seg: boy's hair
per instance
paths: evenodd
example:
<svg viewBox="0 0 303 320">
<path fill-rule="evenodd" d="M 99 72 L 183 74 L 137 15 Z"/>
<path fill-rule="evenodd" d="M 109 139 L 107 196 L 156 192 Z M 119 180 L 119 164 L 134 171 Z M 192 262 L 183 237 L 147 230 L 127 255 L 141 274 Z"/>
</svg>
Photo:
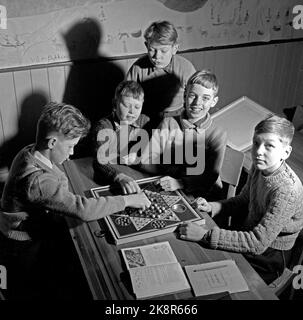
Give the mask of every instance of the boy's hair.
<svg viewBox="0 0 303 320">
<path fill-rule="evenodd" d="M 140 98 L 144 99 L 144 91 L 142 87 L 138 82 L 130 80 L 126 80 L 128 81 L 124 81 L 120 82 L 116 88 L 115 92 L 115 96 L 114 100 L 116 101 L 123 96 L 130 96 L 136 99 L 140 99 Z"/>
<path fill-rule="evenodd" d="M 194 73 L 189 79 L 187 83 L 187 86 L 194 84 L 198 84 L 203 86 L 204 87 L 209 89 L 213 89 L 214 93 L 214 97 L 216 97 L 218 93 L 219 88 L 216 76 L 211 71 L 207 70 L 202 70 Z"/>
<path fill-rule="evenodd" d="M 47 138 L 48 134 L 52 132 L 56 132 L 61 134 L 65 136 L 65 138 L 70 139 L 81 137 L 81 138 L 87 135 L 90 129 L 90 121 L 84 117 L 84 115 L 76 108 L 74 106 L 62 103 L 50 102 L 44 108 L 40 117 L 38 121 L 37 128 L 36 142 L 41 142 Z"/>
<path fill-rule="evenodd" d="M 287 145 L 290 145 L 292 141 L 294 134 L 294 127 L 292 123 L 288 120 L 284 118 L 277 116 L 274 115 L 267 118 L 258 123 L 255 128 L 255 134 L 270 133 L 271 133 L 275 134 L 279 136 L 281 142 Z"/>
<path fill-rule="evenodd" d="M 178 35 L 178 34 L 173 24 L 168 21 L 156 21 L 151 24 L 146 30 L 144 34 L 144 37 L 147 43 L 151 43 L 154 42 L 159 43 L 165 45 L 173 45 L 177 43 Z"/>
</svg>

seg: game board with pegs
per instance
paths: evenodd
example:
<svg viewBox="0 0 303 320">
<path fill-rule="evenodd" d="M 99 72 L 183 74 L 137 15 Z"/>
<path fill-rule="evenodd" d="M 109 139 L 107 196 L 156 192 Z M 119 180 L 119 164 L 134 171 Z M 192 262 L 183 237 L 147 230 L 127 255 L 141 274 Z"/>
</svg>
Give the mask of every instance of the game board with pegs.
<svg viewBox="0 0 303 320">
<path fill-rule="evenodd" d="M 192 221 L 202 224 L 204 221 L 196 211 L 192 208 L 190 204 L 179 191 L 164 191 L 158 183 L 160 177 L 154 177 L 139 180 L 137 181 L 143 191 L 151 202 L 150 208 L 143 210 L 132 208 L 127 208 L 123 211 L 111 215 L 104 218 L 105 221 L 117 245 L 156 236 L 174 231 L 180 223 Z M 108 186 L 91 189 L 92 195 L 97 198 L 101 196 L 106 196 L 111 195 Z"/>
</svg>

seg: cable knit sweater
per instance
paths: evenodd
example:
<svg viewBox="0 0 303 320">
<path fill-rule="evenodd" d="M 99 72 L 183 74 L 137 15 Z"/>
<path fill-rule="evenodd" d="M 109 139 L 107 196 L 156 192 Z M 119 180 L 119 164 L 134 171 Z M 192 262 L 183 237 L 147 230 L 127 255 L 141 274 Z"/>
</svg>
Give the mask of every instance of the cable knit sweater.
<svg viewBox="0 0 303 320">
<path fill-rule="evenodd" d="M 281 250 L 288 250 L 292 248 L 299 232 L 303 226 L 303 190 L 302 183 L 292 169 L 284 162 L 278 170 L 271 175 L 265 177 L 259 170 L 252 168 L 246 184 L 238 196 L 222 201 L 222 207 L 221 212 L 226 213 L 231 216 L 242 214 L 246 214 L 243 210 L 244 206 L 249 209 L 241 231 L 233 231 L 222 229 L 215 227 L 207 234 L 206 239 L 209 243 L 211 248 L 227 250 L 244 253 L 261 254 L 269 247 Z"/>
<path fill-rule="evenodd" d="M 47 220 L 47 216 L 55 212 L 87 221 L 99 219 L 109 214 L 124 210 L 125 206 L 125 201 L 123 196 L 94 198 L 88 198 L 78 195 L 74 195 L 68 188 L 68 180 L 65 174 L 54 164 L 52 169 L 38 159 L 33 154 L 34 150 L 34 146 L 30 145 L 21 150 L 14 160 L 10 171 L 9 176 L 4 188 L 1 201 L 0 220 L 0 231 L 9 238 L 17 240 L 31 240 L 38 236 L 43 230 L 43 226 Z"/>
</svg>

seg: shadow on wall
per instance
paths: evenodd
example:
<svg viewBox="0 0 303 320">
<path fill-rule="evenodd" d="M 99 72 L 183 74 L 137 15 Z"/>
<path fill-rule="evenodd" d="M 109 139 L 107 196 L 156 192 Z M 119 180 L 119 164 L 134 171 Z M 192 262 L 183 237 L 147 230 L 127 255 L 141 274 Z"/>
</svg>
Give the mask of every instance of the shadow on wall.
<svg viewBox="0 0 303 320">
<path fill-rule="evenodd" d="M 18 127 L 16 135 L 11 138 L 3 143 L 0 147 L 0 192 L 1 190 L 1 184 L 3 184 L 8 171 L 15 156 L 19 151 L 21 149 L 27 145 L 35 142 L 36 130 L 36 125 L 39 118 L 41 114 L 43 108 L 47 102 L 47 96 L 42 92 L 36 92 L 25 97 L 22 102 L 20 108 L 20 115 L 18 121 Z"/>
<path fill-rule="evenodd" d="M 101 118 L 109 114 L 112 110 L 112 101 L 116 87 L 124 78 L 124 73 L 121 68 L 104 56 L 100 55 L 98 51 L 100 43 L 102 43 L 102 32 L 100 24 L 95 19 L 86 19 L 74 25 L 63 35 L 69 52 L 70 58 L 74 63 L 71 68 L 67 79 L 65 91 L 63 98 L 64 103 L 71 104 L 80 109 L 83 114 L 91 121 L 92 125 Z M 91 134 L 79 143 L 75 149 L 75 153 L 74 158 L 92 155 L 92 142 Z"/>
</svg>

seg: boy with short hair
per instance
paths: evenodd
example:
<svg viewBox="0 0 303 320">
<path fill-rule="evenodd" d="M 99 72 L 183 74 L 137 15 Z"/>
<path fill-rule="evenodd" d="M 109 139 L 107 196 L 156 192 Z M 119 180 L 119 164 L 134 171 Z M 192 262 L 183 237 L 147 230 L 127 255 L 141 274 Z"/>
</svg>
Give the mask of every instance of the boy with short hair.
<svg viewBox="0 0 303 320">
<path fill-rule="evenodd" d="M 45 108 L 38 122 L 37 129 L 36 143 L 28 146 L 21 150 L 15 158 L 11 167 L 8 179 L 5 185 L 1 201 L 0 222 L 0 231 L 8 238 L 20 241 L 31 241 L 43 231 L 43 218 L 49 214 L 58 213 L 88 221 L 99 219 L 107 215 L 123 210 L 126 206 L 139 207 L 149 206 L 148 200 L 145 196 L 139 195 L 93 198 L 88 198 L 71 193 L 68 189 L 68 181 L 66 176 L 57 166 L 69 158 L 80 138 L 86 135 L 90 126 L 89 122 L 74 106 L 57 103 L 50 103 Z"/>
<path fill-rule="evenodd" d="M 193 224 L 186 224 L 180 227 L 179 231 L 182 239 L 207 243 L 211 248 L 238 252 L 242 253 L 264 280 L 268 284 L 283 273 L 290 256 L 290 252 L 303 225 L 303 189 L 301 181 L 295 173 L 285 162 L 292 150 L 291 146 L 294 130 L 292 123 L 285 119 L 276 116 L 272 116 L 258 123 L 255 129 L 253 138 L 252 157 L 253 165 L 249 174 L 248 179 L 240 194 L 235 197 L 218 202 L 208 202 L 203 198 L 196 199 L 198 208 L 216 218 L 221 216 L 243 217 L 243 224 L 235 230 L 228 230 L 218 227 L 208 230 L 204 227 Z"/>
<path fill-rule="evenodd" d="M 68 190 L 68 180 L 65 175 L 57 166 L 69 158 L 80 139 L 88 133 L 91 124 L 75 107 L 62 103 L 49 103 L 42 112 L 37 125 L 36 143 L 23 148 L 14 159 L 2 194 L 0 216 L 0 262 L 4 261 L 10 277 L 9 293 L 13 292 L 12 298 L 30 296 L 30 290 L 43 284 L 42 289 L 46 288 L 45 277 L 41 281 L 38 275 L 56 264 L 56 256 L 66 245 L 59 234 L 62 227 L 60 216 L 68 216 L 87 221 L 96 220 L 113 213 L 121 211 L 127 206 L 145 209 L 151 204 L 143 193 L 133 195 L 109 197 L 89 198 L 74 194 Z M 54 249 L 53 256 L 48 252 L 50 248 Z M 47 279 L 53 275 L 49 274 Z"/>
<path fill-rule="evenodd" d="M 168 21 L 155 21 L 146 30 L 144 34 L 145 41 L 145 45 L 147 49 L 147 55 L 140 58 L 132 65 L 127 74 L 127 79 L 139 82 L 143 87 L 145 94 L 145 99 L 143 109 L 144 113 L 150 117 L 153 122 L 153 127 L 155 129 L 162 117 L 178 115 L 182 108 L 184 91 L 188 78 L 196 71 L 191 62 L 181 56 L 176 55 L 178 48 L 178 34 L 173 24 Z"/>
<path fill-rule="evenodd" d="M 169 175 L 160 179 L 160 184 L 164 190 L 171 191 L 179 189 L 183 189 L 192 195 L 201 194 L 221 197 L 221 192 L 222 184 L 219 176 L 224 156 L 226 145 L 226 133 L 214 125 L 209 110 L 215 106 L 218 100 L 218 83 L 215 75 L 207 70 L 201 70 L 193 74 L 189 79 L 186 88 L 184 98 L 184 107 L 180 115 L 173 117 L 164 118 L 156 131 L 155 129 L 151 139 L 148 152 L 145 150 L 142 161 L 142 168 L 148 172 L 152 173 Z M 190 153 L 196 153 L 196 164 L 189 158 Z M 195 164 L 197 168 L 193 168 Z"/>
<path fill-rule="evenodd" d="M 114 107 L 112 114 L 99 120 L 95 128 L 94 136 L 95 142 L 95 159 L 94 163 L 95 177 L 98 181 L 109 184 L 114 182 L 119 184 L 124 194 L 128 194 L 140 192 L 140 188 L 134 178 L 124 172 L 132 172 L 136 177 L 139 174 L 132 165 L 137 160 L 137 154 L 133 153 L 129 154 L 132 146 L 136 141 L 142 129 L 147 127 L 150 118 L 141 113 L 142 107 L 144 100 L 144 91 L 140 84 L 134 81 L 123 81 L 117 87 L 115 91 L 115 96 L 113 101 Z M 129 165 L 129 168 L 125 168 L 125 165 Z"/>
</svg>

